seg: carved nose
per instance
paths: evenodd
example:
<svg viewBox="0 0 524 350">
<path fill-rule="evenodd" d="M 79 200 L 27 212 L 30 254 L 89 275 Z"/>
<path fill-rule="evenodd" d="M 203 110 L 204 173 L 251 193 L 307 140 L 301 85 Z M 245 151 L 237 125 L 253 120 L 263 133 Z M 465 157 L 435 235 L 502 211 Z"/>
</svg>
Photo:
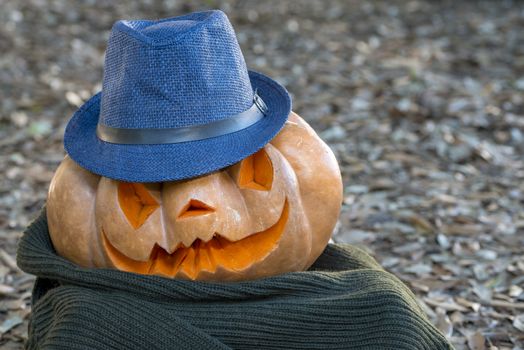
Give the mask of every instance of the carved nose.
<svg viewBox="0 0 524 350">
<path fill-rule="evenodd" d="M 177 221 L 187 218 L 209 214 L 215 212 L 215 208 L 208 204 L 196 199 L 190 199 L 186 205 L 181 210 L 177 217 Z"/>
</svg>

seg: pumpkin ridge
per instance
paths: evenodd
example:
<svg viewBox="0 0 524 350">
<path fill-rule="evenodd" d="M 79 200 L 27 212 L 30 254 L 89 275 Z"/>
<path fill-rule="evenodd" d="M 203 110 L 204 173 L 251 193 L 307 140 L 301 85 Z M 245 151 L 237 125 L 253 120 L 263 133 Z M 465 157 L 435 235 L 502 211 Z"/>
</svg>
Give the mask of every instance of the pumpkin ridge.
<svg viewBox="0 0 524 350">
<path fill-rule="evenodd" d="M 96 255 L 99 254 L 102 256 L 102 260 L 107 261 L 107 255 L 103 249 L 100 249 L 103 245 L 97 232 L 98 223 L 99 219 L 97 215 L 93 215 L 93 219 L 92 223 L 91 232 L 95 232 L 93 245 L 89 244 L 87 247 L 92 266 L 97 266 L 96 261 L 98 259 L 100 259 L 100 257 L 97 258 Z M 101 182 L 102 176 L 94 175 L 97 176 L 96 184 L 92 187 L 97 189 L 92 191 L 93 196 L 92 203 L 92 209 L 91 213 L 96 213 L 96 208 L 98 196 L 98 189 Z"/>
</svg>

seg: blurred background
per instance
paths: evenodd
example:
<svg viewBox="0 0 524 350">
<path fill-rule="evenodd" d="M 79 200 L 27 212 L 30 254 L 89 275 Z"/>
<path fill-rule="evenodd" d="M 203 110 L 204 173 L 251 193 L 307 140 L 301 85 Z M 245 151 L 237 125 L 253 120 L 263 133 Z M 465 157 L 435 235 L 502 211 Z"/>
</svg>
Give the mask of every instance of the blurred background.
<svg viewBox="0 0 524 350">
<path fill-rule="evenodd" d="M 111 26 L 118 19 L 169 17 L 216 7 L 225 11 L 233 24 L 249 68 L 268 74 L 284 84 L 293 96 L 293 109 L 309 122 L 334 151 L 340 163 L 344 181 L 344 205 L 333 240 L 355 244 L 371 253 L 388 270 L 394 273 L 412 289 L 433 322 L 460 349 L 524 349 L 524 341 L 524 87 L 524 3 L 515 1 L 197 1 L 128 1 L 0 0 L 0 280 L 0 349 L 20 349 L 27 335 L 27 323 L 32 277 L 21 272 L 14 261 L 18 239 L 44 203 L 51 176 L 64 156 L 62 141 L 64 128 L 73 112 L 101 87 L 105 46 Z"/>
</svg>

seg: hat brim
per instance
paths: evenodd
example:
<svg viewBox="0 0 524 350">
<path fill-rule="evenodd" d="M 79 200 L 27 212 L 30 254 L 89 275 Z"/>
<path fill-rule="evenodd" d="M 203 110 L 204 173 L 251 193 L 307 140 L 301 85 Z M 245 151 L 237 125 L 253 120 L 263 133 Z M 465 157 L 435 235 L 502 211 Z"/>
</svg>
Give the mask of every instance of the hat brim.
<svg viewBox="0 0 524 350">
<path fill-rule="evenodd" d="M 278 134 L 285 123 L 291 110 L 291 100 L 289 94 L 284 87 L 272 79 L 258 72 L 248 71 L 252 86 L 268 106 L 268 114 L 258 122 L 245 129 L 232 133 L 202 140 L 167 144 L 151 144 L 143 145 L 115 144 L 100 140 L 96 134 L 100 105 L 101 93 L 96 94 L 77 110 L 67 125 L 64 136 L 64 147 L 69 156 L 82 167 L 98 175 L 118 180 L 132 182 L 158 182 L 180 180 L 204 175 L 236 163 L 259 150 Z"/>
</svg>

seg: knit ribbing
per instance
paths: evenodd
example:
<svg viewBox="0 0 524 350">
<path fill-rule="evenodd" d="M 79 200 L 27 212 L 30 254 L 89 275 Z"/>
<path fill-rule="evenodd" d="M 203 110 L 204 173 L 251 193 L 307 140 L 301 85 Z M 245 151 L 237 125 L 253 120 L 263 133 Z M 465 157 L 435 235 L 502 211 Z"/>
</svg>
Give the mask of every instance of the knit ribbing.
<svg viewBox="0 0 524 350">
<path fill-rule="evenodd" d="M 409 289 L 393 275 L 383 270 L 369 255 L 351 245 L 330 244 L 309 271 L 292 273 L 252 281 L 229 283 L 194 282 L 128 273 L 115 270 L 82 268 L 56 255 L 49 238 L 45 210 L 27 229 L 20 243 L 17 257 L 19 266 L 25 271 L 38 276 L 33 292 L 33 309 L 30 321 L 28 349 L 312 349 L 453 349 L 440 332 L 430 324 Z"/>
</svg>

